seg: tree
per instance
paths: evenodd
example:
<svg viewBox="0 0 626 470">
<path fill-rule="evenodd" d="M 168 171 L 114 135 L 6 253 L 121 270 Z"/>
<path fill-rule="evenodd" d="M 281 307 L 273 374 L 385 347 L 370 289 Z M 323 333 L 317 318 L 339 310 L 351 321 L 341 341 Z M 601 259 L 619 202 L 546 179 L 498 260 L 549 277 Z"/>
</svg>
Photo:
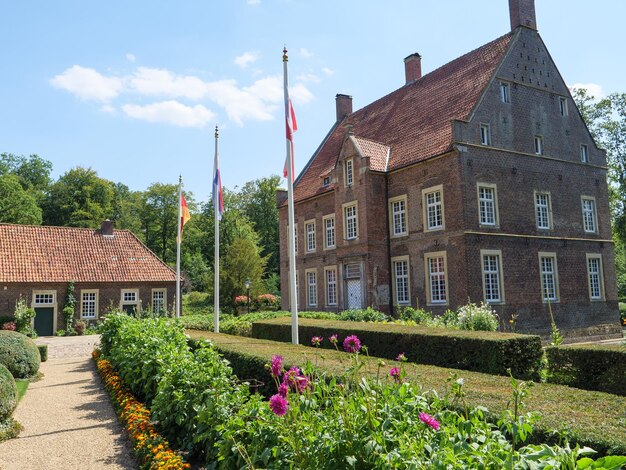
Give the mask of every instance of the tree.
<svg viewBox="0 0 626 470">
<path fill-rule="evenodd" d="M 28 157 L 15 155 L 3 152 L 0 156 L 0 175 L 8 173 L 13 173 L 19 177 L 20 183 L 25 190 L 35 189 L 42 192 L 47 190 L 51 182 L 51 176 L 52 166 L 51 162 L 43 159 L 34 153 Z"/>
<path fill-rule="evenodd" d="M 238 295 L 243 295 L 247 293 L 245 287 L 245 280 L 250 278 L 251 284 L 251 296 L 264 292 L 265 287 L 262 280 L 265 273 L 265 267 L 267 263 L 267 257 L 262 257 L 260 253 L 260 249 L 251 239 L 236 238 L 231 244 L 224 259 L 223 267 L 220 271 L 222 280 L 220 294 L 221 301 L 228 305 L 233 305 L 234 297 Z"/>
<path fill-rule="evenodd" d="M 33 196 L 23 189 L 17 176 L 13 174 L 5 174 L 0 176 L 0 222 L 5 223 L 27 224 L 40 225 L 42 221 L 42 212 Z"/>
<path fill-rule="evenodd" d="M 114 184 L 114 196 L 111 219 L 115 224 L 115 228 L 130 230 L 141 239 L 145 242 L 141 228 L 141 224 L 140 213 L 142 205 L 142 193 L 137 191 L 132 191 L 125 185 L 121 183 Z"/>
<path fill-rule="evenodd" d="M 70 170 L 60 177 L 50 188 L 44 206 L 43 220 L 45 225 L 51 225 L 98 228 L 103 220 L 112 216 L 114 195 L 114 186 L 112 182 L 99 177 L 95 171 L 90 168 L 77 167 Z"/>
</svg>

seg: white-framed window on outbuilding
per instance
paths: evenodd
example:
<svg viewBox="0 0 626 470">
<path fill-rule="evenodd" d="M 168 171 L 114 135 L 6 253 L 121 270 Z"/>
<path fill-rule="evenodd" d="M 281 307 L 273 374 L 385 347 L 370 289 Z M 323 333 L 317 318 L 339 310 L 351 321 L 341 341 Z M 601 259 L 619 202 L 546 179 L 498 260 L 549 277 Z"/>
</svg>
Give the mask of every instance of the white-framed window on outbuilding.
<svg viewBox="0 0 626 470">
<path fill-rule="evenodd" d="M 502 274 L 502 257 L 501 250 L 480 250 L 484 299 L 486 303 L 504 303 L 503 277 Z"/>
<path fill-rule="evenodd" d="M 335 222 L 335 214 L 331 214 L 323 217 L 324 237 L 324 249 L 332 249 L 336 247 Z"/>
<path fill-rule="evenodd" d="M 124 311 L 128 313 L 133 314 L 141 310 L 139 294 L 139 289 L 122 289 L 121 291 L 120 308 Z"/>
<path fill-rule="evenodd" d="M 394 285 L 393 283 L 394 305 L 406 305 L 410 304 L 410 281 L 409 260 L 409 256 L 393 257 L 392 260 Z"/>
<path fill-rule="evenodd" d="M 98 289 L 81 289 L 80 307 L 81 319 L 96 319 L 98 316 L 98 303 L 99 293 Z"/>
<path fill-rule="evenodd" d="M 600 254 L 591 254 L 589 252 L 586 256 L 588 280 L 589 296 L 591 301 L 604 300 L 604 282 L 603 278 L 602 255 Z"/>
<path fill-rule="evenodd" d="M 400 196 L 389 199 L 389 205 L 391 236 L 396 237 L 404 236 L 408 235 L 407 220 L 407 196 L 405 195 Z"/>
<path fill-rule="evenodd" d="M 499 225 L 498 215 L 497 194 L 497 186 L 494 184 L 482 183 L 478 183 L 477 186 L 479 213 L 479 224 L 483 226 L 490 226 L 494 227 Z"/>
<path fill-rule="evenodd" d="M 551 302 L 559 302 L 559 295 L 558 274 L 556 253 L 540 252 L 539 255 L 539 263 L 541 287 L 541 298 L 544 303 Z"/>
<path fill-rule="evenodd" d="M 439 252 L 427 253 L 424 255 L 425 261 L 427 301 L 427 305 L 444 305 L 448 303 L 447 274 L 447 262 L 446 251 Z"/>
<path fill-rule="evenodd" d="M 167 288 L 155 288 L 151 290 L 152 302 L 152 309 L 154 313 L 165 313 L 167 310 Z"/>
<path fill-rule="evenodd" d="M 584 232 L 589 233 L 597 233 L 597 226 L 596 207 L 595 198 L 591 196 L 581 196 L 581 200 Z"/>
</svg>

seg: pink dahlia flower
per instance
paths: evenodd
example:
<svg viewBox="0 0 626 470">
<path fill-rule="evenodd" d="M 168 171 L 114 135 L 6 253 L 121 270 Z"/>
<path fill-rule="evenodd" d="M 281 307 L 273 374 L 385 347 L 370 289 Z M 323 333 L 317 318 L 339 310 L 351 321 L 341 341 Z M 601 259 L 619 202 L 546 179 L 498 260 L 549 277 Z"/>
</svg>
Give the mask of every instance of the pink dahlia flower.
<svg viewBox="0 0 626 470">
<path fill-rule="evenodd" d="M 287 411 L 289 406 L 288 401 L 284 397 L 279 394 L 276 394 L 270 397 L 269 404 L 270 408 L 273 413 L 279 416 L 285 415 Z"/>
<path fill-rule="evenodd" d="M 419 419 L 424 423 L 432 428 L 437 431 L 438 431 L 440 427 L 440 423 L 432 416 L 426 413 L 422 412 L 419 415 Z"/>
<path fill-rule="evenodd" d="M 357 336 L 356 335 L 352 335 L 347 337 L 346 337 L 343 342 L 343 346 L 345 351 L 351 353 L 357 353 L 361 348 L 361 343 Z"/>
<path fill-rule="evenodd" d="M 271 366 L 271 373 L 273 377 L 278 377 L 280 376 L 282 372 L 283 362 L 283 357 L 280 355 L 275 355 L 272 357 Z"/>
<path fill-rule="evenodd" d="M 314 336 L 311 340 L 312 345 L 318 347 L 320 346 L 323 340 L 323 337 L 318 336 Z"/>
</svg>

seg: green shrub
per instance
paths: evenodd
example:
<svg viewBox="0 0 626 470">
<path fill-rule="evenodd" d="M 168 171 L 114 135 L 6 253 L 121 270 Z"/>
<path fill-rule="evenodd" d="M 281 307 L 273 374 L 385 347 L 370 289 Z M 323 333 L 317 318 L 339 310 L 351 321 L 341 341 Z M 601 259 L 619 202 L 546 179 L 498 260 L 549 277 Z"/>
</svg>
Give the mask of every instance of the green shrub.
<svg viewBox="0 0 626 470">
<path fill-rule="evenodd" d="M 550 347 L 546 349 L 546 353 L 548 364 L 548 382 L 557 383 L 587 390 L 595 390 L 619 395 L 626 396 L 626 345 L 609 346 L 579 345 L 572 346 Z"/>
<path fill-rule="evenodd" d="M 11 416 L 17 405 L 17 390 L 14 378 L 9 370 L 4 365 L 0 364 L 0 422 L 6 421 Z"/>
<path fill-rule="evenodd" d="M 409 361 L 418 363 L 504 375 L 509 368 L 515 377 L 530 378 L 537 377 L 540 369 L 543 353 L 539 336 L 475 331 L 462 331 L 379 323 L 361 323 L 323 320 L 299 319 L 299 338 L 301 344 L 310 345 L 312 336 L 328 337 L 333 334 L 338 334 L 342 339 L 349 335 L 356 334 L 368 347 L 369 355 L 393 360 L 400 353 L 404 352 Z M 254 322 L 252 328 L 252 337 L 287 342 L 291 342 L 291 326 L 288 317 Z M 325 342 L 325 347 L 332 348 L 329 344 Z"/>
<path fill-rule="evenodd" d="M 34 309 L 28 307 L 26 301 L 20 296 L 16 302 L 16 304 L 14 316 L 15 316 L 16 328 L 18 332 L 32 336 L 35 330 L 31 327 L 32 321 L 35 317 L 36 313 Z"/>
<path fill-rule="evenodd" d="M 0 333 L 0 364 L 4 365 L 11 373 L 16 378 L 26 378 L 35 376 L 39 370 L 40 362 L 40 354 L 33 340 L 18 332 L 1 330 Z"/>
<path fill-rule="evenodd" d="M 473 303 L 469 303 L 459 308 L 457 313 L 458 315 L 458 324 L 460 329 L 474 331 L 497 331 L 499 326 L 498 316 L 491 308 L 488 304 L 482 302 L 478 305 Z"/>
<path fill-rule="evenodd" d="M 46 362 L 48 358 L 48 345 L 44 344 L 42 345 L 37 345 L 38 350 L 39 350 L 41 362 Z"/>
<path fill-rule="evenodd" d="M 379 322 L 386 321 L 390 318 L 387 315 L 374 309 L 370 307 L 365 308 L 367 309 L 351 309 L 343 311 L 339 314 L 339 319 L 346 321 L 375 322 Z"/>
</svg>

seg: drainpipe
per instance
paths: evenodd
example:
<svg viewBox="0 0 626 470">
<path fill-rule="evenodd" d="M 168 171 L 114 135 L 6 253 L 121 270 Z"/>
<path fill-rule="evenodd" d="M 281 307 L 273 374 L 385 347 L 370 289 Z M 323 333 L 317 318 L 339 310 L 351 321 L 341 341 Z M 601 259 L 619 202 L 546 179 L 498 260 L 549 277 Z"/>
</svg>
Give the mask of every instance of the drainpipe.
<svg viewBox="0 0 626 470">
<path fill-rule="evenodd" d="M 389 200 L 388 187 L 388 173 L 387 170 L 384 174 L 385 180 L 385 201 L 384 201 L 386 209 L 386 229 L 387 251 L 388 270 L 389 294 L 389 311 L 391 316 L 395 316 L 393 306 L 393 291 L 392 284 L 393 280 L 392 271 L 391 252 L 390 227 L 390 216 L 388 200 Z"/>
</svg>

